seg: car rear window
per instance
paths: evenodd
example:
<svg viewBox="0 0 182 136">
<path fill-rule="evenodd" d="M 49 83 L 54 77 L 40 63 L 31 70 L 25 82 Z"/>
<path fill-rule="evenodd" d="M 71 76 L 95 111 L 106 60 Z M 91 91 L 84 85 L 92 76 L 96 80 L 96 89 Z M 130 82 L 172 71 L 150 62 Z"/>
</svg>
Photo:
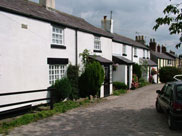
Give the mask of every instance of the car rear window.
<svg viewBox="0 0 182 136">
<path fill-rule="evenodd" d="M 182 100 L 182 85 L 178 85 L 176 90 L 177 98 L 178 100 Z"/>
</svg>

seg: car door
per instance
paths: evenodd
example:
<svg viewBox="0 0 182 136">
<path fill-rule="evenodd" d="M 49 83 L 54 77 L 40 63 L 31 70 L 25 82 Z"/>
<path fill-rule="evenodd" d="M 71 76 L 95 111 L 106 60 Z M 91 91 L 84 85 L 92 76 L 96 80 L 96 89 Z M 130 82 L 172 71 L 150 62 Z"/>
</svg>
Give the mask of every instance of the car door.
<svg viewBox="0 0 182 136">
<path fill-rule="evenodd" d="M 165 84 L 161 90 L 161 92 L 162 93 L 158 94 L 158 101 L 162 109 L 163 109 L 163 108 L 165 105 L 163 98 L 164 100 L 164 94 L 166 90 L 168 84 Z"/>
<path fill-rule="evenodd" d="M 164 111 L 167 113 L 170 108 L 170 102 L 172 94 L 172 85 L 170 84 L 169 83 L 166 87 L 166 88 L 162 96 L 162 103 L 163 107 L 162 105 Z"/>
</svg>

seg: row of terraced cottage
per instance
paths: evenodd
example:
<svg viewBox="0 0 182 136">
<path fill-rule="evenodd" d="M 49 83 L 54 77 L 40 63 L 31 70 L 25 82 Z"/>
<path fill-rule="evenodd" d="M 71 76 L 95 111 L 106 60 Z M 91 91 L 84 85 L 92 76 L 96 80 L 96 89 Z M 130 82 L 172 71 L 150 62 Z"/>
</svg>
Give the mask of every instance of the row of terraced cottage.
<svg viewBox="0 0 182 136">
<path fill-rule="evenodd" d="M 147 75 L 144 76 L 148 81 L 151 69 L 152 68 L 158 70 L 161 66 L 170 65 L 170 66 L 175 65 L 175 56 L 170 53 L 166 53 L 166 48 L 163 46 L 161 47 L 157 45 L 154 39 L 150 41 L 149 46 L 146 46 L 143 36 L 137 36 L 135 40 L 113 33 L 113 19 L 108 20 L 105 16 L 101 22 L 102 28 L 98 28 L 90 24 L 83 19 L 59 11 L 55 9 L 55 0 L 40 0 L 38 4 L 27 0 L 0 0 L 0 18 L 1 22 L 0 29 L 0 39 L 1 43 L 0 50 L 0 112 L 5 113 L 13 109 L 29 106 L 33 106 L 44 103 L 47 103 L 49 95 L 47 88 L 57 80 L 65 76 L 67 67 L 69 64 L 82 66 L 81 59 L 78 55 L 86 49 L 91 53 L 90 57 L 104 66 L 105 74 L 105 80 L 100 92 L 100 97 L 104 97 L 112 94 L 112 82 L 117 81 L 124 82 L 131 89 L 133 64 L 137 63 L 141 65 L 144 60 L 147 61 L 149 71 Z M 112 70 L 113 63 L 118 65 L 116 71 Z M 157 76 L 155 76 L 153 81 L 158 82 Z M 58 70 L 60 71 L 58 73 L 54 72 Z"/>
</svg>

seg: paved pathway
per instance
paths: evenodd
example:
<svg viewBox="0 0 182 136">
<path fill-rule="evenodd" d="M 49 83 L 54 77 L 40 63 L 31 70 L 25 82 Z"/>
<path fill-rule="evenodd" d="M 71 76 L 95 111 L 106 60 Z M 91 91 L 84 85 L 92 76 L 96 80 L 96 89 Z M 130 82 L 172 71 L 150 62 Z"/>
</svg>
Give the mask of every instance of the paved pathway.
<svg viewBox="0 0 182 136">
<path fill-rule="evenodd" d="M 17 128 L 10 133 L 10 135 L 15 136 L 182 136 L 182 131 L 178 130 L 179 131 L 172 131 L 168 129 L 167 119 L 164 115 L 158 114 L 155 110 L 155 103 L 156 95 L 155 90 L 162 88 L 162 85 L 152 85 L 136 90 L 124 95 L 117 97 L 108 97 L 109 100 L 99 104 L 85 108 L 80 108 L 72 110 L 64 114 L 57 115 L 50 118 L 46 119 L 24 126 Z"/>
</svg>

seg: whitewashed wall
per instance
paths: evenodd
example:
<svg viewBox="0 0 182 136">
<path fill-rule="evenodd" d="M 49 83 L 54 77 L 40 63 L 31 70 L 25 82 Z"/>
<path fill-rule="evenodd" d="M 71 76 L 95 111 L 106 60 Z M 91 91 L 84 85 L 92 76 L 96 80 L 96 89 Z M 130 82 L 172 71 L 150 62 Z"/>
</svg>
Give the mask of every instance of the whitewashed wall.
<svg viewBox="0 0 182 136">
<path fill-rule="evenodd" d="M 52 28 L 51 24 L 31 19 L 24 17 L 3 12 L 0 12 L 0 18 L 1 22 L 0 29 L 1 33 L 0 34 L 0 39 L 1 43 L 0 50 L 0 76 L 0 93 L 18 92 L 23 91 L 36 90 L 45 89 L 50 86 L 49 81 L 49 66 L 47 63 L 47 58 L 51 57 L 54 58 L 69 58 L 69 61 L 73 64 L 75 64 L 75 41 L 74 34 L 75 36 L 75 31 L 71 29 L 65 29 L 65 44 L 67 48 L 66 50 L 56 49 L 51 49 L 50 44 L 51 46 Z M 37 93 L 36 98 L 34 94 L 19 95 L 15 95 L 11 97 L 9 96 L 5 96 L 0 98 L 0 104 L 6 104 L 8 99 L 10 103 L 21 101 L 20 100 L 24 101 L 33 99 L 38 98 L 44 98 L 48 95 L 46 91 L 43 93 Z M 28 29 L 22 29 L 20 25 L 25 24 L 28 26 Z M 0 109 L 2 112 L 5 108 Z M 38 103 L 44 103 L 44 101 Z M 9 107 L 5 109 L 13 108 Z"/>
<path fill-rule="evenodd" d="M 123 44 L 121 43 L 114 42 L 112 43 L 113 45 L 113 49 L 112 51 L 113 55 L 121 56 L 126 58 L 132 61 L 133 61 L 132 58 L 132 48 L 133 50 L 132 46 L 126 45 L 126 52 L 127 56 L 123 56 Z M 113 71 L 113 81 L 119 81 L 125 83 L 127 86 L 127 65 L 119 65 L 117 69 L 117 71 Z M 130 84 L 129 82 L 129 86 L 131 89 L 132 77 L 132 70 L 133 72 L 132 68 L 134 67 L 130 66 L 129 67 L 130 78 L 129 80 Z M 134 54 L 134 49 L 133 52 Z"/>
<path fill-rule="evenodd" d="M 113 47 L 113 50 L 112 51 L 113 55 L 117 55 L 122 56 L 130 60 L 132 60 L 132 55 L 131 57 L 132 53 L 132 46 L 126 45 L 126 52 L 127 56 L 123 56 L 123 44 L 121 43 L 114 42 L 112 43 Z"/>
<path fill-rule="evenodd" d="M 117 66 L 116 71 L 113 71 L 113 82 L 117 81 L 122 82 L 126 84 L 127 84 L 127 78 L 126 80 L 127 76 L 127 73 L 125 73 L 126 65 L 118 65 L 118 68 Z"/>
</svg>

